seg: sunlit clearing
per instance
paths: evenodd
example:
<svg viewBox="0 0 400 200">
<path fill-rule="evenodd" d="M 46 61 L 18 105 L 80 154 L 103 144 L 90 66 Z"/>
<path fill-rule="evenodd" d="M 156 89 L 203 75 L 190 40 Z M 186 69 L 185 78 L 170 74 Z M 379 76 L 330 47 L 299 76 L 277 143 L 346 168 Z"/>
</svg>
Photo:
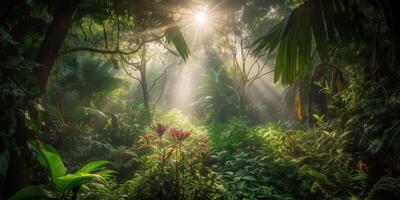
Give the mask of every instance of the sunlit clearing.
<svg viewBox="0 0 400 200">
<path fill-rule="evenodd" d="M 195 18 L 197 23 L 200 24 L 205 24 L 207 21 L 207 16 L 204 10 L 199 10 L 201 11 L 197 11 Z"/>
</svg>

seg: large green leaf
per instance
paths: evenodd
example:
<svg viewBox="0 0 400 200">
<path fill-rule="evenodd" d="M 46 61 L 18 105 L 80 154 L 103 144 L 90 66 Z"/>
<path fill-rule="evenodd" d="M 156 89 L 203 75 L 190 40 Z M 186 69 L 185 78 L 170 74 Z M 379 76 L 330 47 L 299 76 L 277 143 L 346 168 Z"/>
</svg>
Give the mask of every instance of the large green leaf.
<svg viewBox="0 0 400 200">
<path fill-rule="evenodd" d="M 68 174 L 68 175 L 56 178 L 53 182 L 53 183 L 55 187 L 58 191 L 63 193 L 76 187 L 79 187 L 91 181 L 96 178 L 102 178 L 98 175 L 92 174 L 79 174 L 81 175 Z"/>
<path fill-rule="evenodd" d="M 79 170 L 73 174 L 68 174 L 60 156 L 58 152 L 54 148 L 47 144 L 43 144 L 39 141 L 29 141 L 28 144 L 29 146 L 34 152 L 42 166 L 46 167 L 49 171 L 52 182 L 57 191 L 64 193 L 73 188 L 81 186 L 95 179 L 99 179 L 101 180 L 110 175 L 116 172 L 112 170 L 106 170 L 100 171 L 95 174 L 90 174 L 98 169 L 110 163 L 109 161 L 94 161 L 89 163 L 85 165 Z M 39 189 L 32 187 L 32 191 Z M 28 192 L 31 191 L 27 189 Z"/>
<path fill-rule="evenodd" d="M 28 147 L 33 151 L 36 157 L 41 165 L 42 166 L 46 168 L 48 168 L 48 164 L 45 159 L 40 148 L 37 146 L 36 141 L 32 140 L 31 140 L 26 143 L 28 143 Z"/>
<path fill-rule="evenodd" d="M 181 31 L 179 27 L 177 26 L 173 26 L 168 28 L 167 28 L 165 32 L 166 34 L 166 38 L 168 42 L 172 42 L 177 50 L 179 54 L 184 60 L 185 61 L 187 60 L 190 53 L 189 49 Z"/>
<path fill-rule="evenodd" d="M 110 164 L 110 162 L 108 161 L 98 160 L 100 161 L 95 161 L 88 163 L 73 174 L 78 175 L 86 173 L 90 173 L 93 172 L 106 165 Z"/>
<path fill-rule="evenodd" d="M 82 120 L 85 116 L 92 116 L 100 120 L 105 120 L 107 116 L 101 111 L 95 108 L 82 106 L 78 106 L 72 111 L 70 116 L 73 121 L 78 122 Z"/>
<path fill-rule="evenodd" d="M 45 151 L 47 150 L 42 150 L 44 156 L 48 164 L 50 172 L 51 178 L 53 180 L 66 174 L 66 169 L 61 158 L 58 154 L 51 152 Z"/>
<path fill-rule="evenodd" d="M 43 147 L 39 147 L 36 141 L 29 141 L 28 144 L 30 148 L 34 151 L 37 158 L 41 165 L 49 170 L 51 179 L 54 180 L 59 177 L 64 176 L 65 176 L 67 172 L 61 157 L 57 151 L 52 147 L 48 145 L 43 145 Z"/>
<path fill-rule="evenodd" d="M 10 200 L 14 200 L 31 199 L 36 199 L 47 198 L 49 197 L 49 193 L 39 186 L 28 186 L 20 190 L 9 199 Z"/>
<path fill-rule="evenodd" d="M 96 173 L 97 174 L 102 177 L 104 178 L 112 176 L 117 173 L 116 171 L 112 170 L 105 169 L 107 170 L 103 170 Z"/>
</svg>

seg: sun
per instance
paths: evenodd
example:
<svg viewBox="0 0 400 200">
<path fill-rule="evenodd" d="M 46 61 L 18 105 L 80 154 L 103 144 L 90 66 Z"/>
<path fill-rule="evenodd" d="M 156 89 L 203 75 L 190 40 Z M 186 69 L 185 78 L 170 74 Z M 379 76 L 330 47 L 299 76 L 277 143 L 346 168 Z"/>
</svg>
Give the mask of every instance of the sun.
<svg viewBox="0 0 400 200">
<path fill-rule="evenodd" d="M 198 11 L 197 11 L 195 15 L 195 19 L 198 24 L 203 24 L 207 23 L 207 19 L 208 21 L 206 13 L 204 10 L 200 10 Z"/>
<path fill-rule="evenodd" d="M 219 16 L 214 8 L 210 8 L 206 5 L 198 5 L 190 8 L 191 9 L 182 10 L 182 17 L 180 21 L 181 25 L 182 25 L 183 29 L 192 35 L 193 41 L 203 41 L 211 33 L 215 30 L 215 27 L 219 25 L 219 21 L 217 16 Z"/>
</svg>

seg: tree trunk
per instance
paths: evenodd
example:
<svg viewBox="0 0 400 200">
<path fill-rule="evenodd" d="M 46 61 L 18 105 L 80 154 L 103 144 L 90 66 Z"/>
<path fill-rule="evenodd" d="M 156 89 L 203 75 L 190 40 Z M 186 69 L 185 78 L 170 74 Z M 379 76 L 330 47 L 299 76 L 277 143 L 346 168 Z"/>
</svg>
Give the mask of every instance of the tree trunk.
<svg viewBox="0 0 400 200">
<path fill-rule="evenodd" d="M 149 94 L 147 82 L 147 75 L 146 70 L 147 66 L 146 53 L 146 45 L 143 45 L 143 48 L 141 58 L 140 72 L 143 100 L 145 111 L 145 120 L 146 124 L 150 124 L 152 120 L 151 117 L 150 102 L 149 104 L 150 99 Z"/>
<path fill-rule="evenodd" d="M 239 116 L 245 116 L 246 114 L 247 108 L 246 110 L 247 105 L 245 92 L 241 91 L 240 90 L 238 97 L 239 111 L 238 109 L 239 113 Z"/>
<path fill-rule="evenodd" d="M 32 167 L 32 159 L 31 154 L 27 146 L 26 142 L 29 138 L 28 129 L 26 128 L 23 113 L 19 112 L 16 117 L 17 119 L 15 134 L 14 132 L 14 137 L 16 144 L 10 150 L 9 164 L 7 174 L 5 189 L 6 196 L 9 197 L 11 196 L 21 188 L 31 184 L 33 178 Z"/>
<path fill-rule="evenodd" d="M 52 70 L 60 48 L 71 25 L 74 13 L 76 11 L 81 0 L 63 0 L 58 3 L 53 16 L 53 19 L 49 27 L 39 50 L 36 60 L 37 63 L 41 65 L 40 67 L 33 70 L 36 77 L 37 87 L 41 90 L 38 96 L 31 97 L 26 100 L 26 104 L 27 106 L 31 105 L 31 101 L 37 100 L 44 93 L 50 73 Z M 31 155 L 26 143 L 29 138 L 28 130 L 25 124 L 25 119 L 22 113 L 18 116 L 17 123 L 17 127 L 14 137 L 18 149 L 10 149 L 10 160 L 7 175 L 6 190 L 7 196 L 10 196 L 23 187 L 31 184 L 33 174 L 32 170 Z M 39 117 L 38 113 L 31 113 L 35 118 Z"/>
<path fill-rule="evenodd" d="M 144 68 L 143 73 L 141 71 L 141 75 L 142 85 L 141 83 L 142 89 L 143 100 L 145 111 L 145 121 L 146 123 L 150 123 L 152 121 L 151 116 L 151 114 L 149 102 L 150 101 L 149 97 L 148 84 L 147 86 L 146 72 Z"/>
<path fill-rule="evenodd" d="M 37 56 L 36 62 L 40 64 L 41 66 L 35 69 L 34 72 L 37 78 L 37 82 L 39 87 L 42 91 L 45 90 L 49 76 L 52 70 L 60 48 L 72 23 L 74 13 L 75 13 L 81 0 L 62 0 L 58 4 L 53 16 L 53 20 L 48 29 L 45 37 L 42 43 Z"/>
</svg>

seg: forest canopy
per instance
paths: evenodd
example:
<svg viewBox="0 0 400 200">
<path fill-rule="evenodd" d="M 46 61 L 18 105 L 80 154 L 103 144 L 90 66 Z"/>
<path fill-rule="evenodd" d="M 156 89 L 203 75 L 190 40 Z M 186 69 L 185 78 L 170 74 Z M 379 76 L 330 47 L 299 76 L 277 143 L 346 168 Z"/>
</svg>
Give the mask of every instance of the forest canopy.
<svg viewBox="0 0 400 200">
<path fill-rule="evenodd" d="M 0 199 L 65 199 L 190 200 L 221 199 L 232 200 L 279 199 L 400 199 L 400 42 L 399 13 L 394 0 L 97 0 L 8 0 L 0 5 L 0 99 L 1 103 L 0 176 Z"/>
</svg>

